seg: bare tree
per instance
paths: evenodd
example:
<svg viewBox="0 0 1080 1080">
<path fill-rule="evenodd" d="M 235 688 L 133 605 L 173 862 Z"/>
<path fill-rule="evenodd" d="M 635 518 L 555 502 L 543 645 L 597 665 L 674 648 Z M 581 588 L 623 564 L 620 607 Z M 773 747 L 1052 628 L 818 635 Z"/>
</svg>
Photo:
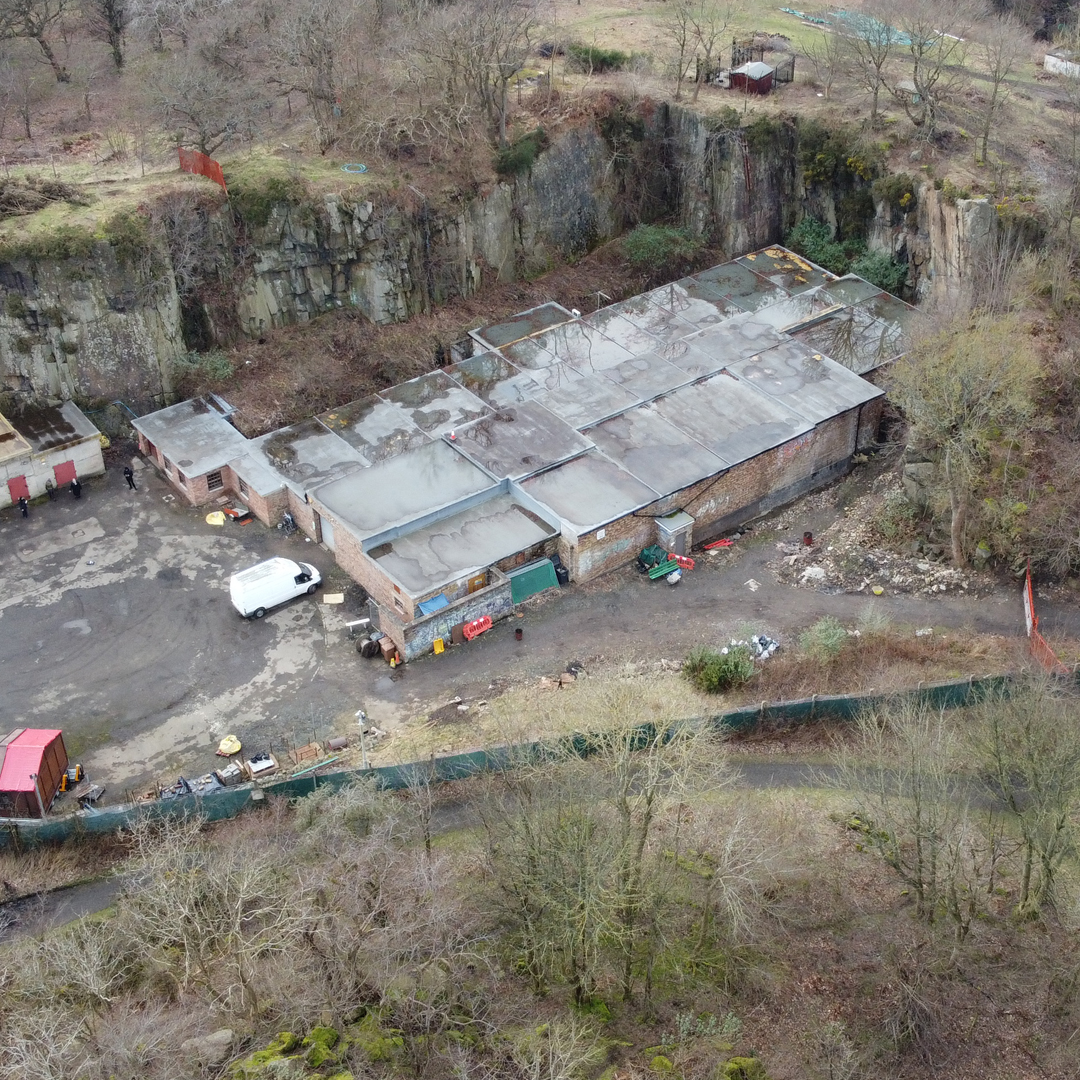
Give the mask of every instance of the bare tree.
<svg viewBox="0 0 1080 1080">
<path fill-rule="evenodd" d="M 1075 851 L 1077 813 L 1080 809 L 1080 746 L 1072 732 L 1077 705 L 1075 694 L 1046 680 L 1030 680 L 1008 693 L 989 701 L 980 710 L 980 722 L 973 735 L 974 746 L 988 777 L 991 795 L 1004 801 L 1022 841 L 1022 864 L 1016 913 L 1023 917 L 1035 917 L 1057 900 L 1063 862 Z"/>
<path fill-rule="evenodd" d="M 251 99 L 241 84 L 203 60 L 192 50 L 161 63 L 150 82 L 151 97 L 164 123 L 173 126 L 180 141 L 192 144 L 204 154 L 210 154 L 242 132 L 250 112 Z"/>
<path fill-rule="evenodd" d="M 704 73 L 710 71 L 714 55 L 718 55 L 733 22 L 734 10 L 732 4 L 723 0 L 694 0 L 687 8 L 695 45 L 704 53 L 703 68 L 699 68 L 700 75 L 695 80 L 693 100 L 697 101 Z"/>
<path fill-rule="evenodd" d="M 933 0 L 908 0 L 892 10 L 892 19 L 903 35 L 900 51 L 910 63 L 910 88 L 903 85 L 904 79 L 895 79 L 890 87 L 893 97 L 902 105 L 910 120 L 929 138 L 935 135 L 943 103 L 965 83 L 968 77 L 964 65 L 969 45 L 969 36 L 979 11 L 974 0 L 957 0 L 945 8 Z"/>
<path fill-rule="evenodd" d="M 680 100 L 682 83 L 686 76 L 695 39 L 692 11 L 694 0 L 674 0 L 662 22 L 663 35 L 673 47 L 675 54 L 675 64 L 676 86 L 675 101 Z"/>
<path fill-rule="evenodd" d="M 45 61 L 49 64 L 57 82 L 68 82 L 70 77 L 66 69 L 58 60 L 49 39 L 53 32 L 57 31 L 61 21 L 70 8 L 72 0 L 0 0 L 0 38 L 24 38 L 34 41 L 38 46 Z"/>
<path fill-rule="evenodd" d="M 951 899 L 966 884 L 973 829 L 967 794 L 957 779 L 959 743 L 943 712 L 923 704 L 905 701 L 891 708 L 865 713 L 857 721 L 858 740 L 854 746 L 842 749 L 836 757 L 838 785 L 855 795 L 857 816 L 868 843 L 913 893 L 919 918 L 932 923 L 944 914 L 952 914 Z"/>
<path fill-rule="evenodd" d="M 124 56 L 125 34 L 131 20 L 129 0 L 83 0 L 83 13 L 91 36 L 106 43 L 109 47 L 114 66 L 117 71 L 123 70 Z"/>
<path fill-rule="evenodd" d="M 821 30 L 803 45 L 803 53 L 813 66 L 818 84 L 822 86 L 825 98 L 831 99 L 833 86 L 839 76 L 850 64 L 850 46 L 833 26 Z M 877 104 L 875 96 L 873 111 L 875 117 Z"/>
<path fill-rule="evenodd" d="M 1011 78 L 1020 62 L 1024 59 L 1030 44 L 1030 35 L 1020 23 L 1008 15 L 997 15 L 979 27 L 973 50 L 974 59 L 990 84 L 982 111 L 980 133 L 977 146 L 977 164 L 986 162 L 990 133 L 1001 114 L 1011 91 Z"/>
<path fill-rule="evenodd" d="M 850 69 L 857 82 L 871 95 L 871 125 L 876 124 L 878 118 L 880 93 L 885 84 L 885 73 L 901 42 L 901 36 L 889 21 L 889 15 L 886 11 L 876 8 L 871 10 L 856 30 L 843 38 L 843 45 L 850 55 Z"/>
</svg>

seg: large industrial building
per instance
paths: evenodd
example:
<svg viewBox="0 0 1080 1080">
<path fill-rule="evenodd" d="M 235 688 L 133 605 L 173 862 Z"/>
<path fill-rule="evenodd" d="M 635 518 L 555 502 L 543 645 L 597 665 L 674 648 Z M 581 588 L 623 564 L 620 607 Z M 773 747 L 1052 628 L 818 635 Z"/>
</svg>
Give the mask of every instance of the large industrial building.
<svg viewBox="0 0 1080 1080">
<path fill-rule="evenodd" d="M 552 302 L 472 333 L 474 356 L 283 430 L 248 441 L 230 422 L 230 408 L 217 397 L 185 402 L 134 421 L 142 449 L 195 506 L 226 496 L 241 500 L 268 525 L 289 509 L 307 535 L 331 548 L 340 565 L 372 596 L 381 628 L 410 660 L 464 623 L 486 614 L 498 618 L 552 575 L 532 572 L 556 554 L 572 580 L 585 581 L 632 560 L 649 543 L 680 553 L 847 472 L 854 454 L 875 442 L 883 392 L 863 376 L 897 356 L 914 309 L 858 277 L 837 278 L 784 249 L 773 246 L 583 317 Z"/>
</svg>

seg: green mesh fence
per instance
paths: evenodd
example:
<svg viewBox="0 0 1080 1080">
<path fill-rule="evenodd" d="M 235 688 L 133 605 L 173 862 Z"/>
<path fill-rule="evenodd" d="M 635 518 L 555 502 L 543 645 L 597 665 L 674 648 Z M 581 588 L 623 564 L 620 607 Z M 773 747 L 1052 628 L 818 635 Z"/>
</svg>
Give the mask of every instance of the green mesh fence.
<svg viewBox="0 0 1080 1080">
<path fill-rule="evenodd" d="M 523 764 L 555 760 L 570 753 L 584 758 L 603 749 L 607 737 L 602 733 L 577 733 L 556 741 L 527 743 L 438 757 L 409 763 L 294 777 L 265 784 L 260 790 L 270 797 L 302 798 L 325 786 L 339 788 L 371 775 L 383 790 L 402 790 L 431 784 L 471 778 L 484 773 L 504 771 Z M 821 719 L 851 720 L 864 710 L 903 700 L 920 701 L 937 708 L 950 709 L 976 703 L 990 696 L 1008 693 L 1014 679 L 1009 675 L 957 680 L 890 694 L 816 696 L 806 699 L 743 707 L 712 716 L 687 719 L 686 724 L 706 724 L 716 730 L 743 731 L 761 723 L 803 723 Z M 128 827 L 146 814 L 160 817 L 200 815 L 211 821 L 234 817 L 252 802 L 253 785 L 245 785 L 197 797 L 191 796 L 163 802 L 114 807 L 52 819 L 0 819 L 0 846 L 64 841 L 83 835 L 108 833 Z M 644 749 L 657 738 L 657 727 L 647 723 L 635 728 L 632 737 L 635 748 Z"/>
</svg>

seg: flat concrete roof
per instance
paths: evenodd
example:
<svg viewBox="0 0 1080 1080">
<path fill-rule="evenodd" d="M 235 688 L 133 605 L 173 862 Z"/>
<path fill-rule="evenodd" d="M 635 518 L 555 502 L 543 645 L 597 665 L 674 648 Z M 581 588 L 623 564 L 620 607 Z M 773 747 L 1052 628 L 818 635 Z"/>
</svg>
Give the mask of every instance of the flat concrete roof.
<svg viewBox="0 0 1080 1080">
<path fill-rule="evenodd" d="M 563 387 L 537 394 L 538 401 L 570 426 L 578 429 L 588 426 L 637 404 L 639 399 L 607 377 L 606 372 L 589 375 Z"/>
<path fill-rule="evenodd" d="M 4 416 L 0 415 L 0 462 L 15 458 L 31 452 L 31 447 L 29 443 Z"/>
<path fill-rule="evenodd" d="M 646 295 L 641 295 L 612 306 L 610 310 L 618 312 L 622 318 L 650 334 L 661 342 L 675 341 L 700 328 L 681 318 L 672 311 L 654 302 Z"/>
<path fill-rule="evenodd" d="M 846 307 L 802 330 L 795 331 L 793 337 L 814 351 L 823 353 L 858 375 L 869 373 L 900 354 L 905 348 L 904 336 L 899 327 L 874 318 L 870 313 L 859 307 Z"/>
<path fill-rule="evenodd" d="M 384 400 L 401 406 L 419 429 L 434 437 L 460 427 L 490 412 L 486 404 L 442 371 L 436 371 L 380 392 L 379 396 Z"/>
<path fill-rule="evenodd" d="M 571 312 L 554 302 L 549 302 L 530 309 L 501 322 L 488 325 L 470 333 L 473 338 L 489 347 L 500 348 L 560 323 L 568 321 L 574 318 Z"/>
<path fill-rule="evenodd" d="M 260 494 L 266 495 L 287 485 L 301 495 L 314 487 L 340 477 L 355 469 L 367 467 L 370 463 L 356 448 L 313 418 L 301 423 L 264 435 L 250 442 L 245 454 L 229 464 Z"/>
<path fill-rule="evenodd" d="M 767 351 L 731 366 L 730 370 L 739 377 L 806 419 L 817 424 L 885 393 L 838 363 L 794 340 L 788 340 Z"/>
<path fill-rule="evenodd" d="M 428 435 L 419 429 L 410 417 L 409 412 L 398 403 L 389 401 L 377 395 L 370 395 L 319 415 L 320 422 L 363 454 L 372 464 L 422 446 L 431 441 Z"/>
<path fill-rule="evenodd" d="M 499 406 L 524 401 L 535 393 L 539 385 L 531 372 L 521 370 L 511 363 L 499 351 L 492 350 L 479 353 L 446 369 L 447 374 L 459 382 L 474 395 L 490 405 Z"/>
<path fill-rule="evenodd" d="M 638 402 L 646 401 L 669 391 L 689 381 L 692 375 L 666 360 L 657 353 L 647 353 L 635 357 L 603 372 L 603 377 L 613 382 L 635 397 Z"/>
<path fill-rule="evenodd" d="M 312 496 L 336 519 L 352 527 L 361 539 L 407 523 L 493 486 L 491 478 L 446 443 L 436 441 L 361 469 L 315 489 Z"/>
<path fill-rule="evenodd" d="M 739 262 L 730 262 L 701 272 L 692 279 L 700 282 L 702 287 L 708 287 L 743 310 L 752 311 L 788 297 L 790 293 L 756 273 L 749 267 Z"/>
<path fill-rule="evenodd" d="M 650 504 L 659 498 L 658 493 L 602 454 L 592 451 L 584 455 L 524 481 L 521 486 L 526 493 L 553 510 L 561 520 L 580 535 Z"/>
<path fill-rule="evenodd" d="M 560 358 L 556 357 L 553 353 L 543 347 L 540 338 L 527 338 L 504 347 L 500 350 L 507 359 L 520 369 L 533 370 L 542 369 L 558 363 Z"/>
<path fill-rule="evenodd" d="M 649 405 L 643 405 L 589 429 L 587 433 L 605 453 L 625 469 L 661 495 L 666 495 L 727 469 L 729 463 L 711 452 L 674 424 L 665 419 Z"/>
<path fill-rule="evenodd" d="M 593 443 L 539 403 L 530 401 L 504 408 L 470 425 L 456 433 L 455 447 L 496 477 L 518 480 L 583 452 L 592 447 Z"/>
<path fill-rule="evenodd" d="M 844 310 L 843 306 L 831 297 L 821 288 L 817 287 L 761 308 L 754 313 L 755 321 L 766 324 L 783 333 L 790 333 L 814 321 L 827 317 L 830 312 L 837 313 Z"/>
<path fill-rule="evenodd" d="M 141 417 L 132 421 L 132 426 L 149 440 L 174 464 L 188 476 L 199 476 L 222 467 L 231 460 L 242 455 L 249 441 L 230 423 L 214 404 L 203 398 L 196 398 Z"/>
<path fill-rule="evenodd" d="M 775 346 L 783 340 L 783 336 L 756 313 L 744 313 L 716 326 L 705 328 L 682 340 L 684 344 L 710 357 L 717 364 L 715 370 Z"/>
<path fill-rule="evenodd" d="M 695 348 L 692 343 L 694 335 L 688 337 L 668 344 L 657 350 L 657 355 L 667 363 L 685 373 L 684 382 L 700 379 L 717 372 L 724 366 L 725 359 L 711 355 L 707 351 Z"/>
<path fill-rule="evenodd" d="M 580 320 L 575 320 L 547 331 L 535 339 L 549 352 L 558 359 L 584 373 L 600 371 L 621 363 L 632 356 L 632 352 L 606 337 Z"/>
<path fill-rule="evenodd" d="M 694 290 L 695 296 L 679 281 L 661 287 L 644 295 L 648 300 L 676 315 L 681 321 L 690 324 L 696 329 L 718 324 L 744 310 L 728 300 L 703 298 L 700 294 L 702 290 Z"/>
<path fill-rule="evenodd" d="M 656 348 L 661 341 L 638 324 L 609 307 L 600 310 L 582 320 L 583 324 L 599 332 L 607 339 L 626 349 L 633 355 L 649 352 Z"/>
<path fill-rule="evenodd" d="M 836 280 L 836 276 L 784 247 L 776 245 L 743 256 L 736 261 L 764 277 L 773 284 L 794 294 L 819 285 Z"/>
<path fill-rule="evenodd" d="M 504 493 L 374 548 L 368 553 L 380 567 L 413 596 L 418 596 L 499 562 L 557 534 L 559 530 L 524 508 L 509 494 Z"/>
<path fill-rule="evenodd" d="M 11 418 L 14 427 L 29 445 L 33 452 L 40 453 L 99 436 L 99 430 L 82 412 L 73 401 L 65 401 L 56 406 L 30 403 L 21 405 Z"/>
<path fill-rule="evenodd" d="M 880 295 L 882 291 L 879 287 L 865 280 L 854 275 L 845 275 L 825 285 L 822 291 L 836 302 L 844 304 L 856 304 L 864 300 Z"/>
<path fill-rule="evenodd" d="M 752 384 L 726 372 L 722 372 L 707 379 L 678 390 L 656 401 L 653 406 L 660 414 L 720 457 L 734 465 L 810 430 L 813 424 L 779 402 L 758 391 Z"/>
</svg>

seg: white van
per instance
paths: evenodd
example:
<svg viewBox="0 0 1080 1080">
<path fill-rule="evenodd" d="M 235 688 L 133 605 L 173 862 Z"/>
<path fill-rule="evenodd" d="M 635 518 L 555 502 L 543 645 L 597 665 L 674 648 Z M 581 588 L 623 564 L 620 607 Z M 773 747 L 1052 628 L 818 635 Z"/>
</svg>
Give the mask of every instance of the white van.
<svg viewBox="0 0 1080 1080">
<path fill-rule="evenodd" d="M 321 576 L 318 570 L 309 564 L 296 562 L 282 557 L 275 557 L 231 576 L 230 583 L 230 596 L 235 609 L 245 618 L 262 618 L 270 608 L 284 603 L 303 594 L 314 594 L 321 581 Z"/>
</svg>

